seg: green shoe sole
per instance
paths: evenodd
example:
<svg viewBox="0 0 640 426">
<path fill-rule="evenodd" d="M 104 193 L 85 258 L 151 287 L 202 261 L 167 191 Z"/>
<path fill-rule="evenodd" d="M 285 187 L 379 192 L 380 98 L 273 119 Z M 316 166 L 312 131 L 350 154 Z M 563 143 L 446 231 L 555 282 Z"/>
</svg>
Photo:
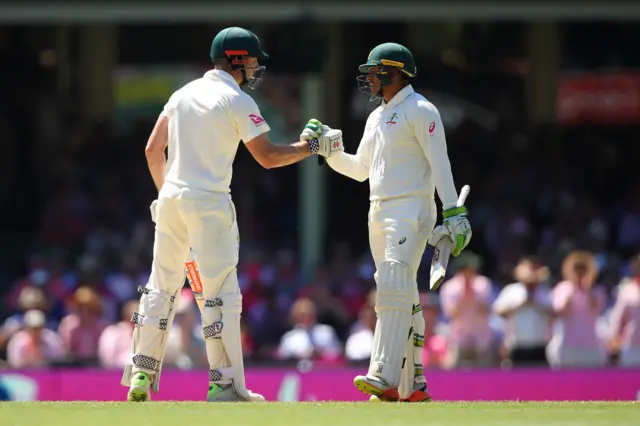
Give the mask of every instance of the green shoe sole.
<svg viewBox="0 0 640 426">
<path fill-rule="evenodd" d="M 129 402 L 145 402 L 151 400 L 149 390 L 143 387 L 132 387 L 128 393 L 128 398 L 127 398 Z"/>
</svg>

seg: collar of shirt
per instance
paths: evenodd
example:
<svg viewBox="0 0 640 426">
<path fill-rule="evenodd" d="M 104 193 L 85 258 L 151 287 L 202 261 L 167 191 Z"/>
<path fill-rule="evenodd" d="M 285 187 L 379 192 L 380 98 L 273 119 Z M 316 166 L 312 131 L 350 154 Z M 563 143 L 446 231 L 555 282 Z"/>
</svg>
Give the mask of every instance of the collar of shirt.
<svg viewBox="0 0 640 426">
<path fill-rule="evenodd" d="M 411 85 L 408 85 L 401 90 L 387 103 L 383 102 L 383 106 L 386 108 L 393 108 L 404 100 L 410 95 L 415 92 Z"/>
<path fill-rule="evenodd" d="M 235 88 L 239 90 L 241 89 L 233 76 L 229 73 L 225 71 L 218 69 L 214 69 L 206 72 L 204 77 L 213 80 L 217 80 L 222 81 Z"/>
</svg>

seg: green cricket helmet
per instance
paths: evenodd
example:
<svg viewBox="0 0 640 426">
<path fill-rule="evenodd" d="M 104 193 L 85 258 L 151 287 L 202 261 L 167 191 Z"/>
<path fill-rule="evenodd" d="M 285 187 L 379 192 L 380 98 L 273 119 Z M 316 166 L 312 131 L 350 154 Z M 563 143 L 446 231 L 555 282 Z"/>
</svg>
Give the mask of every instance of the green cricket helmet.
<svg viewBox="0 0 640 426">
<path fill-rule="evenodd" d="M 410 77 L 415 77 L 417 70 L 412 53 L 405 47 L 396 43 L 386 43 L 376 46 L 370 53 L 366 63 L 359 66 L 359 71 L 365 75 L 357 76 L 359 90 L 371 96 L 372 101 L 382 97 L 380 87 L 391 84 L 393 77 L 393 71 L 398 69 L 403 73 Z M 380 82 L 379 86 L 374 86 L 370 80 L 373 75 L 377 77 Z M 372 69 L 376 70 L 375 75 L 371 73 Z"/>
<path fill-rule="evenodd" d="M 242 84 L 247 86 L 252 89 L 257 89 L 263 79 L 266 66 L 262 65 L 256 67 L 252 66 L 253 75 L 247 79 L 246 72 L 246 66 L 249 65 L 249 57 L 256 57 L 260 63 L 270 58 L 262 49 L 261 44 L 257 36 L 252 32 L 243 28 L 237 27 L 231 27 L 222 30 L 213 39 L 210 52 L 210 56 L 213 62 L 217 59 L 224 59 L 228 61 L 232 70 L 242 70 L 243 80 Z"/>
</svg>

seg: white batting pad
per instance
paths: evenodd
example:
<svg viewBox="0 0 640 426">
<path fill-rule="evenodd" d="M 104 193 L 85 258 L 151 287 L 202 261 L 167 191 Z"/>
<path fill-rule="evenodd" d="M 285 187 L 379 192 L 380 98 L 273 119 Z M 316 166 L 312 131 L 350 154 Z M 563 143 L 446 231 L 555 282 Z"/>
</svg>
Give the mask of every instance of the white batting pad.
<svg viewBox="0 0 640 426">
<path fill-rule="evenodd" d="M 424 375 L 422 361 L 422 352 L 424 345 L 425 324 L 420 303 L 419 304 L 419 297 L 417 303 L 413 305 L 412 320 L 412 325 L 408 340 L 405 346 L 405 357 L 401 375 L 400 384 L 398 389 L 400 398 L 405 399 L 409 397 L 413 391 L 416 383 L 426 383 L 426 379 Z"/>
<path fill-rule="evenodd" d="M 135 324 L 132 342 L 132 360 L 125 368 L 121 383 L 125 386 L 129 386 L 133 375 L 137 372 L 142 371 L 154 376 L 152 390 L 157 393 L 159 389 L 160 374 L 168 340 L 175 313 L 174 306 L 179 293 L 173 294 L 161 290 L 139 287 L 138 291 L 142 294 L 138 311 L 133 314 L 131 322 Z"/>
<path fill-rule="evenodd" d="M 378 318 L 374 335 L 374 345 L 368 375 L 383 379 L 391 387 L 397 387 L 399 384 L 406 343 L 411 325 L 412 303 L 416 285 L 413 280 L 411 271 L 407 265 L 399 262 L 383 262 L 380 267 L 378 273 L 376 300 L 376 310 Z"/>
<path fill-rule="evenodd" d="M 231 382 L 236 392 L 242 397 L 249 401 L 262 401 L 264 398 L 247 390 L 245 382 L 244 364 L 241 337 L 240 319 L 242 311 L 242 296 L 239 289 L 236 268 L 226 278 L 219 293 L 215 299 L 206 298 L 203 314 L 203 320 L 207 354 L 210 367 L 210 381 L 223 384 Z"/>
</svg>

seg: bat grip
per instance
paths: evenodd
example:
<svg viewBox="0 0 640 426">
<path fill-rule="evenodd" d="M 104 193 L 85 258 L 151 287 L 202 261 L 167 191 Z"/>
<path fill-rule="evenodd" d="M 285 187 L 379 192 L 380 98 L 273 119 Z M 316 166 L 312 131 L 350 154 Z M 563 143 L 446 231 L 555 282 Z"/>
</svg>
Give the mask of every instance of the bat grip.
<svg viewBox="0 0 640 426">
<path fill-rule="evenodd" d="M 318 165 L 321 166 L 325 164 L 325 158 L 320 155 L 318 155 L 317 162 L 318 160 Z"/>
</svg>

